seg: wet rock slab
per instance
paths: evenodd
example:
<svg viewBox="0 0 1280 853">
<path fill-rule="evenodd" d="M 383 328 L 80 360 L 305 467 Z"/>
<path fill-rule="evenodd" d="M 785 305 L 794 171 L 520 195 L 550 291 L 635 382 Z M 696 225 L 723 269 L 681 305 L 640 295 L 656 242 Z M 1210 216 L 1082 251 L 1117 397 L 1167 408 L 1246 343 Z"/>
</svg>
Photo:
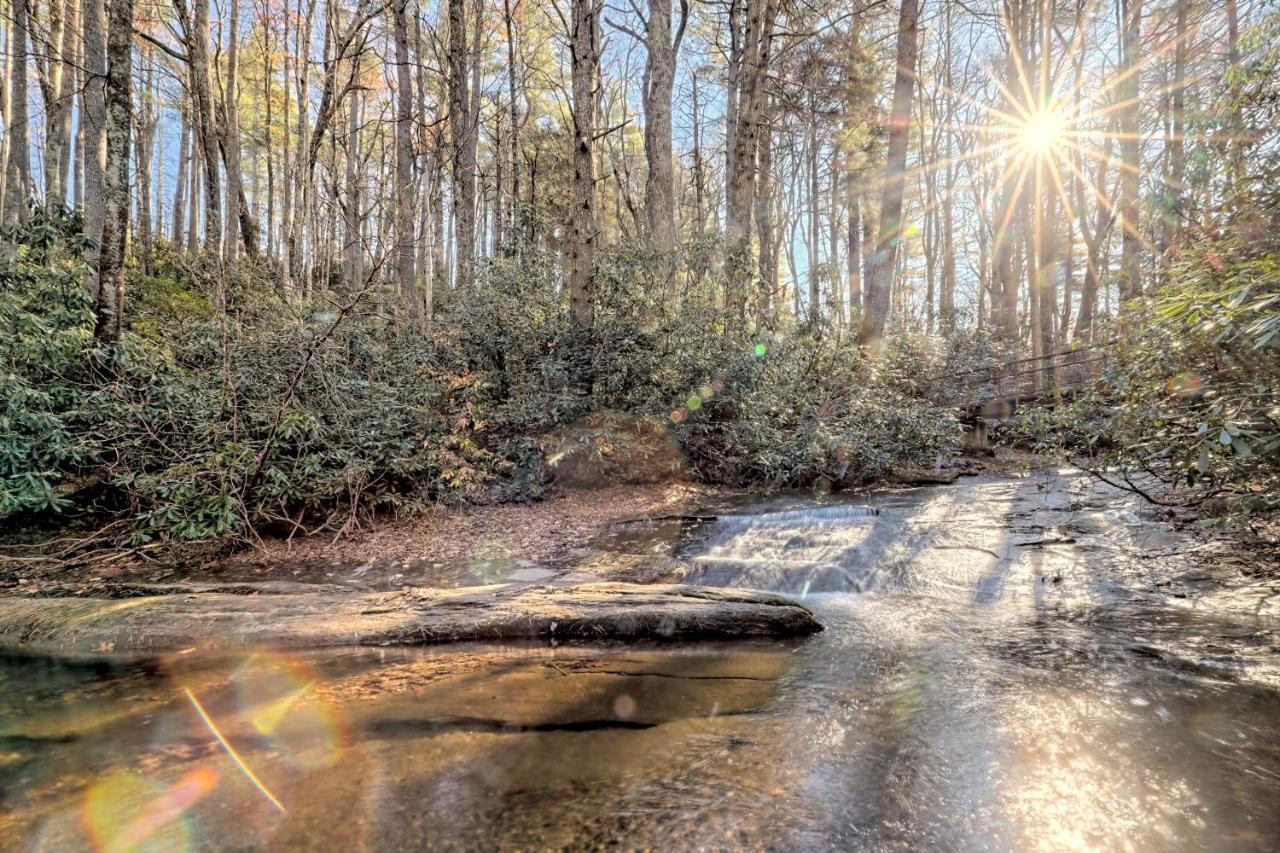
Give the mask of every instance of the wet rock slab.
<svg viewBox="0 0 1280 853">
<path fill-rule="evenodd" d="M 448 590 L 423 589 L 361 594 L 322 592 L 244 595 L 219 592 L 152 595 L 121 599 L 93 598 L 0 598 L 0 650 L 58 654 L 147 653 L 267 646 L 295 648 L 352 645 L 412 645 L 470 640 L 537 639 L 673 639 L 805 635 L 822 629 L 809 610 L 786 597 L 760 592 L 674 585 L 639 585 L 620 583 L 588 583 L 549 587 L 505 584 Z"/>
</svg>

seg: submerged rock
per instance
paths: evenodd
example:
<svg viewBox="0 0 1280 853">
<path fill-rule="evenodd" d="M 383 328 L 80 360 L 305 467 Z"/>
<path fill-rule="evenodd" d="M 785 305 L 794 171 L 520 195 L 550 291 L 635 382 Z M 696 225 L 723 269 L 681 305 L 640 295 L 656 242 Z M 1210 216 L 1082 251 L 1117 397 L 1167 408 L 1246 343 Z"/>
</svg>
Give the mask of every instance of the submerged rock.
<svg viewBox="0 0 1280 853">
<path fill-rule="evenodd" d="M 471 640 L 534 639 L 660 639 L 806 635 L 823 629 L 808 609 L 785 597 L 761 592 L 674 585 L 636 585 L 620 583 L 586 583 L 572 586 L 538 587 L 507 584 L 447 590 L 424 589 L 360 594 L 325 592 L 245 596 L 225 593 L 170 594 L 117 600 L 97 598 L 0 598 L 0 650 L 61 654 L 80 654 L 230 649 L 250 646 L 311 647 L 350 645 L 410 645 Z"/>
</svg>

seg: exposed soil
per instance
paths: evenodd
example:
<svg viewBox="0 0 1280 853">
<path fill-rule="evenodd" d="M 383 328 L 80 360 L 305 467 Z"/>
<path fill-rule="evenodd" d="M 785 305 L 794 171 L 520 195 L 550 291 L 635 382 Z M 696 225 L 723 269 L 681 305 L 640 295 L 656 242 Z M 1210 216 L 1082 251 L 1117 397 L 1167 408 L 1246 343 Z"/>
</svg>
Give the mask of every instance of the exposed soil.
<svg viewBox="0 0 1280 853">
<path fill-rule="evenodd" d="M 176 551 L 158 559 L 146 552 L 94 552 L 80 559 L 56 561 L 32 555 L 0 552 L 0 595 L 96 595 L 119 597 L 140 594 L 129 590 L 136 585 L 187 583 L 240 584 L 284 583 L 339 584 L 358 589 L 395 589 L 413 586 L 456 587 L 506 580 L 513 571 L 566 560 L 618 519 L 678 512 L 725 493 L 717 488 L 679 483 L 616 486 L 592 491 L 567 491 L 536 502 L 464 507 L 441 507 L 407 519 L 385 519 L 372 529 L 356 532 L 337 542 L 327 535 L 267 540 L 224 559 L 210 559 L 207 553 Z"/>
</svg>

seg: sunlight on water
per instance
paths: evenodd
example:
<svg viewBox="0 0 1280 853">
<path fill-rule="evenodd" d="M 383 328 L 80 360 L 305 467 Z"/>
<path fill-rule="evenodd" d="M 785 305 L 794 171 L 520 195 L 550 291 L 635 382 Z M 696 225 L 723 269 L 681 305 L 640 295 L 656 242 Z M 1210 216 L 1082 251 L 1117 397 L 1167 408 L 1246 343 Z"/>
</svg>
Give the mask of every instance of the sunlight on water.
<svg viewBox="0 0 1280 853">
<path fill-rule="evenodd" d="M 1200 666 L 1195 645 L 1223 632 L 1133 593 L 1173 566 L 1180 539 L 1113 496 L 1075 490 L 1070 482 L 1048 475 L 875 495 L 870 508 L 773 496 L 698 525 L 670 527 L 668 544 L 698 583 L 777 589 L 805 599 L 827 630 L 806 640 L 617 645 L 606 643 L 329 650 L 303 654 L 255 651 L 216 660 L 181 655 L 118 669 L 12 660 L 0 667 L 0 837 L 32 850 L 409 849 L 720 849 L 1271 850 L 1280 825 L 1277 692 L 1236 677 L 1235 665 Z M 1275 638 L 1253 622 L 1229 628 L 1269 649 Z M 1159 560 L 1131 559 L 1155 546 Z M 646 554 L 653 540 L 632 540 Z"/>
</svg>

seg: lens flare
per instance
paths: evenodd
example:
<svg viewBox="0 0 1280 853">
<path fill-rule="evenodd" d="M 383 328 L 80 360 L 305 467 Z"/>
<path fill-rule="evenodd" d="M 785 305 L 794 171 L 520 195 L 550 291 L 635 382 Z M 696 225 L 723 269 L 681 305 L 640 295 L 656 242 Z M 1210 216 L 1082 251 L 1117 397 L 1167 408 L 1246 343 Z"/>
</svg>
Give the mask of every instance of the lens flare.
<svg viewBox="0 0 1280 853">
<path fill-rule="evenodd" d="M 253 772 L 223 735 L 192 691 L 188 688 L 184 688 L 184 692 L 206 726 L 236 765 L 255 787 L 282 813 L 286 812 L 285 808 L 258 777 Z"/>
<path fill-rule="evenodd" d="M 305 767 L 332 766 L 339 758 L 345 738 L 343 728 L 327 704 L 316 693 L 320 677 L 301 661 L 276 654 L 258 653 L 237 672 L 235 680 L 240 701 L 257 735 L 269 739 L 278 753 L 293 764 Z"/>
<path fill-rule="evenodd" d="M 1058 111 L 1051 108 L 1043 108 L 1025 122 L 1020 131 L 1020 143 L 1028 151 L 1035 154 L 1048 153 L 1061 141 L 1066 124 L 1064 118 Z"/>
<path fill-rule="evenodd" d="M 80 816 L 82 826 L 96 849 L 102 851 L 150 850 L 161 851 L 182 851 L 191 847 L 191 829 L 184 815 L 197 802 L 213 790 L 218 780 L 217 770 L 203 766 L 190 771 L 168 788 L 126 771 L 107 776 L 94 783 L 86 793 Z"/>
</svg>

